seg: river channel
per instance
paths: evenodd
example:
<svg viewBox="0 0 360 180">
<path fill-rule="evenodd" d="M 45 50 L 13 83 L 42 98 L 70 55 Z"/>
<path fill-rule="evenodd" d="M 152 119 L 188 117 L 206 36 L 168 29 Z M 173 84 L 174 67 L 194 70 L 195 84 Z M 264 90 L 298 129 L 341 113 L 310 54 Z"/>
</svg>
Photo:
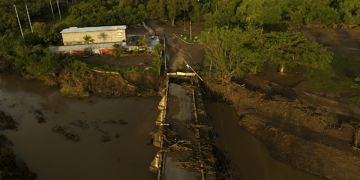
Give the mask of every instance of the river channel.
<svg viewBox="0 0 360 180">
<path fill-rule="evenodd" d="M 236 109 L 225 103 L 210 102 L 205 100 L 204 102 L 207 112 L 213 117 L 211 122 L 218 135 L 217 139 L 222 149 L 228 152 L 228 156 L 231 162 L 231 168 L 233 171 L 233 175 L 234 179 L 249 180 L 325 180 L 324 178 L 318 177 L 292 167 L 273 158 L 272 158 L 265 145 L 265 144 L 249 133 L 242 129 L 238 124 L 239 117 L 237 114 Z"/>
<path fill-rule="evenodd" d="M 108 180 L 129 179 L 138 179 L 154 180 L 158 177 L 149 171 L 149 166 L 158 149 L 151 144 L 151 137 L 150 133 L 156 129 L 155 121 L 160 111 L 156 109 L 161 97 L 149 98 L 134 98 L 106 99 L 94 96 L 82 100 L 64 97 L 60 94 L 57 87 L 48 86 L 39 81 L 33 80 L 25 80 L 19 76 L 13 75 L 9 76 L 0 76 L 0 109 L 10 115 L 19 122 L 18 131 L 12 130 L 7 130 L 0 132 L 8 137 L 15 144 L 12 148 L 19 161 L 25 161 L 29 169 L 37 174 L 39 180 L 95 180 L 104 179 Z M 51 130 L 57 125 L 65 126 L 80 136 L 80 140 L 76 142 L 67 139 L 62 135 Z M 39 110 L 47 122 L 38 124 L 35 111 Z M 71 123 L 80 121 L 86 124 L 85 128 L 81 128 Z M 112 139 L 107 142 L 101 141 L 105 137 Z M 113 122 L 118 122 L 122 120 L 122 124 Z"/>
<path fill-rule="evenodd" d="M 77 180 L 82 179 L 93 180 L 104 179 L 108 180 L 117 179 L 138 179 L 155 180 L 157 176 L 149 171 L 149 166 L 158 149 L 151 144 L 151 136 L 148 134 L 156 129 L 155 121 L 160 112 L 156 109 L 161 97 L 147 98 L 134 98 L 106 99 L 95 96 L 81 100 L 74 98 L 63 97 L 59 92 L 57 87 L 48 86 L 39 81 L 33 80 L 25 80 L 19 76 L 13 75 L 9 76 L 0 76 L 0 109 L 13 117 L 19 123 L 18 130 L 9 130 L 1 131 L 15 144 L 12 148 L 19 161 L 25 161 L 29 169 L 37 174 L 39 180 Z M 229 152 L 234 179 L 249 180 L 323 180 L 323 178 L 314 176 L 273 159 L 264 144 L 253 136 L 239 127 L 237 123 L 239 118 L 235 109 L 224 103 L 205 101 L 206 110 L 213 116 L 212 123 L 219 135 L 218 140 L 222 148 Z M 51 130 L 57 125 L 68 127 L 70 131 L 77 133 L 80 138 L 79 142 L 74 142 Z M 46 122 L 38 123 L 36 117 L 40 115 L 34 112 L 38 110 L 42 112 Z M 72 124 L 80 120 L 86 124 L 88 128 L 81 128 Z M 112 139 L 106 143 L 102 141 L 103 136 Z M 114 123 L 122 120 L 128 124 Z"/>
</svg>

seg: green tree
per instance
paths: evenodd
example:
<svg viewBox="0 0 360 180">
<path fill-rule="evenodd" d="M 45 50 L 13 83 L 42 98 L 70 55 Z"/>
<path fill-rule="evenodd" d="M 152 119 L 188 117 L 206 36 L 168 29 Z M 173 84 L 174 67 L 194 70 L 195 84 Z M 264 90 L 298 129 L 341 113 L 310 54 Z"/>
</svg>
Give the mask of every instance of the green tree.
<svg viewBox="0 0 360 180">
<path fill-rule="evenodd" d="M 159 53 L 164 50 L 164 45 L 159 43 L 154 46 L 154 51 Z"/>
<path fill-rule="evenodd" d="M 51 40 L 48 35 L 48 33 L 50 28 L 43 22 L 35 22 L 34 24 L 33 22 L 33 27 L 32 27 L 34 32 L 37 33 L 38 36 L 46 43 L 50 42 Z"/>
<path fill-rule="evenodd" d="M 147 45 L 148 40 L 146 40 L 146 38 L 147 37 L 142 37 L 144 38 L 139 38 L 138 41 L 138 45 L 148 46 Z"/>
<path fill-rule="evenodd" d="M 225 80 L 229 80 L 233 77 L 238 77 L 246 72 L 250 71 L 253 73 L 260 71 L 263 64 L 266 60 L 265 57 L 271 47 L 267 47 L 262 30 L 254 28 L 251 26 L 244 30 L 237 27 L 230 29 L 227 27 L 219 28 L 215 27 L 206 31 L 201 33 L 200 38 L 200 42 L 206 47 L 205 51 L 206 59 L 204 62 L 205 72 L 210 76 L 219 77 Z"/>
<path fill-rule="evenodd" d="M 86 42 L 88 45 L 89 47 L 90 42 L 94 42 L 94 38 L 93 40 L 92 37 L 87 35 L 82 38 L 86 41 Z"/>
<path fill-rule="evenodd" d="M 274 47 L 270 52 L 271 56 L 269 56 L 269 63 L 276 64 L 280 65 L 280 72 L 284 72 L 286 67 L 292 67 L 296 65 L 304 65 L 311 71 L 307 72 L 311 74 L 313 69 L 323 69 L 329 67 L 329 63 L 331 63 L 332 53 L 328 51 L 320 45 L 315 42 L 310 42 L 302 35 L 298 32 L 289 32 L 274 32 L 268 33 L 264 36 L 268 39 L 269 46 Z"/>
<path fill-rule="evenodd" d="M 161 68 L 164 63 L 164 61 L 162 57 L 158 56 L 156 57 L 155 57 L 151 66 L 152 69 L 156 75 L 160 76 L 161 74 Z"/>
</svg>

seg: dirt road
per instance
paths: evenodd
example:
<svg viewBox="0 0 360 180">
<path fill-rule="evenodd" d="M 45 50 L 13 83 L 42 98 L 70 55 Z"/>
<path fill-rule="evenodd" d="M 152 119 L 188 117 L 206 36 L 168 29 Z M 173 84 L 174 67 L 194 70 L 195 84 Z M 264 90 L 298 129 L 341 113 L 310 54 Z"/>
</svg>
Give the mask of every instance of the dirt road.
<svg viewBox="0 0 360 180">
<path fill-rule="evenodd" d="M 185 64 L 182 59 L 183 59 L 187 62 L 192 66 L 201 65 L 204 60 L 204 48 L 196 44 L 188 44 L 184 42 L 179 40 L 178 38 L 173 35 L 173 33 L 177 33 L 188 34 L 176 27 L 172 27 L 167 25 L 163 23 L 158 20 L 146 20 L 146 24 L 155 31 L 156 34 L 161 37 L 161 39 L 165 37 L 166 49 L 167 67 L 169 70 L 169 72 L 174 72 L 178 71 L 185 72 L 190 72 L 190 69 L 186 68 Z"/>
</svg>

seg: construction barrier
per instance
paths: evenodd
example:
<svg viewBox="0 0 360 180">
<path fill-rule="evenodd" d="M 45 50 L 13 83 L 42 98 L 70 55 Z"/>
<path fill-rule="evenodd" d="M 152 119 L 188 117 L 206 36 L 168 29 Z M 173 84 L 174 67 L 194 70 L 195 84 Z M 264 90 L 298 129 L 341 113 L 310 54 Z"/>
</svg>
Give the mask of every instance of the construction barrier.
<svg viewBox="0 0 360 180">
<path fill-rule="evenodd" d="M 72 54 L 83 54 L 84 52 L 84 50 L 81 50 L 77 51 L 72 51 Z"/>
</svg>

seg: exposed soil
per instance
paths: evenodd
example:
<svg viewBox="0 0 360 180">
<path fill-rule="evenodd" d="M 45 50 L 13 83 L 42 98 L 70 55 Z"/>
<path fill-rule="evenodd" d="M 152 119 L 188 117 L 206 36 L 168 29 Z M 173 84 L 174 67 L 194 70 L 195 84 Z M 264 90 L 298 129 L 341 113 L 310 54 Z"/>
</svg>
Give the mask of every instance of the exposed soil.
<svg viewBox="0 0 360 180">
<path fill-rule="evenodd" d="M 205 85 L 208 96 L 216 99 L 220 97 L 225 101 L 232 104 L 236 108 L 238 116 L 240 116 L 239 125 L 265 143 L 273 157 L 282 161 L 292 166 L 306 171 L 310 173 L 331 179 L 359 179 L 360 175 L 360 157 L 359 144 L 355 144 L 358 139 L 356 134 L 360 121 L 358 118 L 360 114 L 360 108 L 307 93 L 291 88 L 286 88 L 274 83 L 268 82 L 259 88 L 263 93 L 246 89 L 235 83 L 223 83 L 220 81 L 205 79 Z"/>
<path fill-rule="evenodd" d="M 99 65 L 108 65 L 120 67 L 125 68 L 134 67 L 138 67 L 145 70 L 145 69 L 150 67 L 153 60 L 156 56 L 155 54 L 143 55 L 135 56 L 121 57 L 117 57 L 113 55 L 109 54 L 107 54 L 102 56 L 100 55 L 94 55 L 90 57 L 80 59 L 81 61 L 89 63 L 95 63 Z"/>
<path fill-rule="evenodd" d="M 190 34 L 186 31 L 181 30 L 181 26 L 176 26 L 178 25 L 173 26 L 163 23 L 158 20 L 150 20 L 146 20 L 146 24 L 155 31 L 157 35 L 166 38 L 166 49 L 165 49 L 167 57 L 166 56 L 167 62 L 167 67 L 169 70 L 169 72 L 175 72 L 177 71 L 182 72 L 191 71 L 190 69 L 186 68 L 186 64 L 181 60 L 183 59 L 191 65 L 191 66 L 202 65 L 204 58 L 204 49 L 203 45 L 193 44 L 188 44 L 180 40 L 172 34 L 175 33 L 179 33 L 187 35 Z M 199 25 L 197 31 L 204 30 L 203 26 Z M 197 35 L 195 32 L 193 36 Z"/>
</svg>

